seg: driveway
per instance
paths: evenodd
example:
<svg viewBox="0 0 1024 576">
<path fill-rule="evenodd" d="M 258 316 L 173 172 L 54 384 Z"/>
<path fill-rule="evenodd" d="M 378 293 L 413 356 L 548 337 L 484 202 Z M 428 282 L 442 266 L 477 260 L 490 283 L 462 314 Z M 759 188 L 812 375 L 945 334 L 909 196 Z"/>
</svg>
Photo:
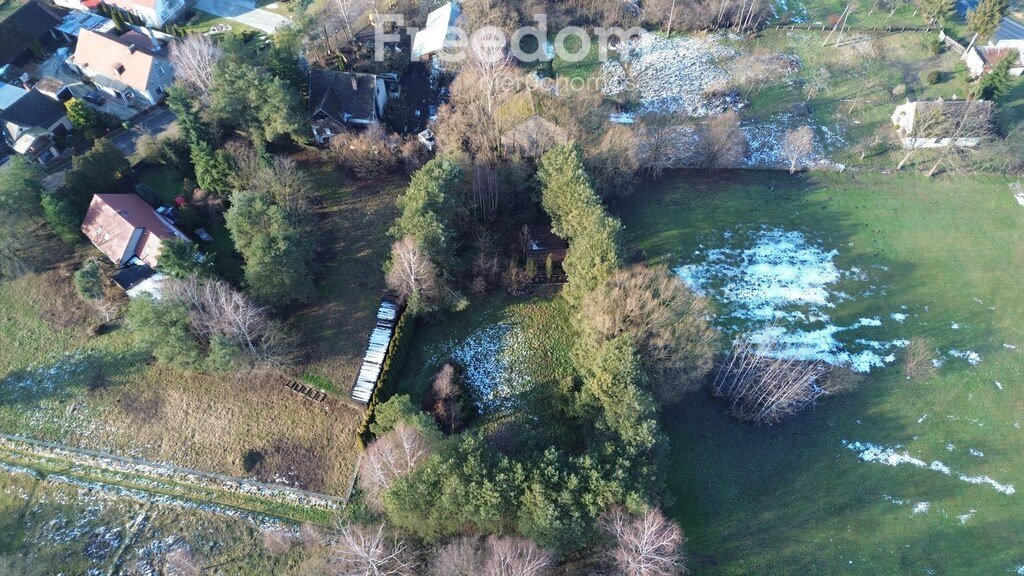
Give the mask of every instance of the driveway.
<svg viewBox="0 0 1024 576">
<path fill-rule="evenodd" d="M 165 107 L 158 107 L 147 115 L 135 121 L 130 129 L 110 139 L 126 156 L 131 156 L 135 151 L 137 141 L 144 132 L 157 135 L 165 131 L 176 119 L 175 115 Z"/>
<path fill-rule="evenodd" d="M 289 25 L 291 21 L 285 17 L 263 9 L 253 8 L 252 4 L 238 0 L 201 0 L 195 5 L 195 9 L 234 21 L 257 29 L 269 34 L 273 33 L 279 28 Z"/>
</svg>

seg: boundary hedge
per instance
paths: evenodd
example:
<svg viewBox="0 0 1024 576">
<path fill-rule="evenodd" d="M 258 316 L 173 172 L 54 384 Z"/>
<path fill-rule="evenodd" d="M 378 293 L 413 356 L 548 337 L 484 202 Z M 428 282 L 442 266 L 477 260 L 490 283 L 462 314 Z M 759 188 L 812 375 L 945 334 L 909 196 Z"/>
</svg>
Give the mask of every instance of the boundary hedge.
<svg viewBox="0 0 1024 576">
<path fill-rule="evenodd" d="M 412 313 L 403 313 L 395 327 L 394 334 L 389 344 L 382 370 L 377 380 L 374 391 L 369 402 L 357 435 L 361 447 L 365 448 L 373 438 L 370 428 L 374 421 L 374 414 L 376 405 L 386 401 L 397 391 L 399 377 L 410 355 L 416 322 L 416 315 Z"/>
</svg>

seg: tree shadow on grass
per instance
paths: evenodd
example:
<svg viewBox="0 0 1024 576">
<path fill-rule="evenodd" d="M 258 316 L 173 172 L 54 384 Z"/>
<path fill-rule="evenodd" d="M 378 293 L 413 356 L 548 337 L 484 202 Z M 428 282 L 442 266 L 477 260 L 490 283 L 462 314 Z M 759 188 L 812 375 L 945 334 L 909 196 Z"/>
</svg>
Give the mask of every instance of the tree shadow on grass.
<svg viewBox="0 0 1024 576">
<path fill-rule="evenodd" d="M 28 410 L 49 399 L 68 399 L 107 390 L 122 385 L 137 370 L 143 367 L 150 354 L 140 351 L 129 351 L 118 353 L 90 350 L 77 350 L 12 372 L 0 379 L 0 407 L 8 407 L 20 410 Z"/>
</svg>

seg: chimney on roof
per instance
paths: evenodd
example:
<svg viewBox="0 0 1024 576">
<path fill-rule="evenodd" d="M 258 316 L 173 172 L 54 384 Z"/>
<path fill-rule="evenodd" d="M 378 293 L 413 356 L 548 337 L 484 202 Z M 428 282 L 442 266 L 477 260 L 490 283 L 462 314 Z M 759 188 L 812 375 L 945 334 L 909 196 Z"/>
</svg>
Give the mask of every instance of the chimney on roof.
<svg viewBox="0 0 1024 576">
<path fill-rule="evenodd" d="M 135 52 L 136 47 L 134 43 L 130 44 L 127 46 L 129 53 L 132 54 Z"/>
<path fill-rule="evenodd" d="M 356 76 L 352 74 L 351 79 L 351 84 L 353 92 L 358 90 L 358 80 Z"/>
</svg>

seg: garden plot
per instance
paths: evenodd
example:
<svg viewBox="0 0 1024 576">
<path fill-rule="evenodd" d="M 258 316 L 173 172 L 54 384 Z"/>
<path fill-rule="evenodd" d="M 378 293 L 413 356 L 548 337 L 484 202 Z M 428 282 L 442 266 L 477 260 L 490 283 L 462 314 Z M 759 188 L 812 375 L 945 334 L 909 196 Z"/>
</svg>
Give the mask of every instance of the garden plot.
<svg viewBox="0 0 1024 576">
<path fill-rule="evenodd" d="M 776 342 L 773 353 L 784 357 L 805 360 L 822 360 L 834 365 L 847 365 L 860 373 L 895 362 L 895 351 L 908 343 L 904 340 L 881 341 L 869 337 L 872 330 L 883 325 L 882 317 L 863 318 L 844 326 L 833 323 L 830 315 L 837 305 L 857 297 L 869 296 L 878 287 L 871 284 L 867 273 L 857 268 L 842 270 L 835 265 L 836 250 L 828 251 L 811 242 L 800 232 L 777 229 L 757 229 L 744 232 L 725 233 L 721 239 L 728 247 L 699 249 L 689 258 L 697 262 L 679 266 L 674 270 L 689 286 L 719 302 L 722 309 L 716 320 L 717 325 L 730 335 L 746 334 L 754 343 Z M 840 284 L 851 292 L 840 290 Z"/>
</svg>

